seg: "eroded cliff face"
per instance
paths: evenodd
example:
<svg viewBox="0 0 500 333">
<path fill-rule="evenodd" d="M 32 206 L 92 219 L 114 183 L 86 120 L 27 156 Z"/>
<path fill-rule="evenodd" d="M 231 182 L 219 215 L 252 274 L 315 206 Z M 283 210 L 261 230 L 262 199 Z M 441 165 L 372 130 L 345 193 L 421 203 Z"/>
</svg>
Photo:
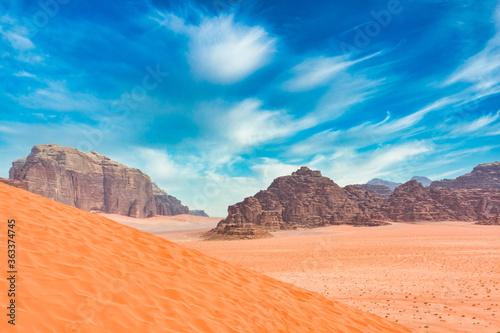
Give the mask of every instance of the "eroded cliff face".
<svg viewBox="0 0 500 333">
<path fill-rule="evenodd" d="M 23 188 L 29 191 L 74 207 L 94 212 L 103 212 L 124 215 L 139 218 L 150 217 L 156 215 L 165 215 L 188 214 L 189 208 L 181 204 L 179 200 L 157 187 L 153 188 L 150 177 L 138 169 L 130 168 L 96 152 L 85 153 L 70 147 L 64 147 L 54 144 L 34 146 L 29 156 L 14 162 L 9 172 L 11 185 Z"/>
<path fill-rule="evenodd" d="M 437 187 L 446 188 L 469 189 L 476 189 L 480 188 L 487 189 L 500 189 L 500 162 L 497 162 L 481 164 L 475 167 L 472 172 L 461 176 L 455 179 L 447 179 L 440 181 L 433 181 L 430 186 L 433 188 L 439 188 Z"/>
<path fill-rule="evenodd" d="M 376 226 L 383 225 L 390 221 L 398 222 L 443 221 L 451 220 L 462 221 L 485 221 L 489 224 L 496 223 L 500 209 L 500 190 L 479 188 L 469 189 L 426 188 L 416 180 L 412 180 L 400 186 L 388 197 L 369 192 L 356 185 L 352 185 L 341 188 L 327 177 L 323 177 L 319 171 L 312 171 L 305 166 L 290 175 L 275 179 L 268 189 L 258 192 L 255 196 L 246 198 L 241 202 L 229 207 L 227 218 L 221 221 L 218 226 L 207 234 L 207 238 L 253 238 L 270 236 L 269 231 L 303 228 L 308 228 L 339 224 L 348 224 L 360 226 Z"/>
<path fill-rule="evenodd" d="M 291 175 L 277 178 L 272 183 L 267 190 L 260 191 L 255 196 L 246 198 L 241 202 L 229 207 L 227 218 L 221 221 L 211 234 L 225 234 L 230 233 L 241 238 L 246 238 L 254 234 L 260 237 L 267 236 L 262 230 L 268 231 L 294 229 L 302 227 L 307 228 L 338 224 L 371 225 L 379 225 L 383 223 L 378 220 L 384 217 L 375 210 L 384 201 L 383 197 L 366 191 L 356 186 L 349 186 L 344 189 L 340 187 L 327 177 L 323 177 L 319 171 L 313 171 L 306 167 L 302 167 Z"/>
<path fill-rule="evenodd" d="M 419 183 L 413 180 L 397 188 L 381 209 L 391 221 L 444 221 L 448 220 L 469 221 L 479 221 L 487 219 L 497 214 L 500 206 L 500 190 L 480 189 L 456 189 L 434 188 L 425 188 Z"/>
<path fill-rule="evenodd" d="M 85 153 L 70 147 L 64 147 L 54 144 L 34 146 L 30 154 L 25 158 L 14 162 L 9 174 L 12 179 L 26 182 L 29 191 L 60 202 L 72 206 L 89 211 L 119 214 L 134 217 L 145 217 L 154 216 L 156 212 L 150 177 L 137 169 L 129 168 L 96 152 Z"/>
</svg>

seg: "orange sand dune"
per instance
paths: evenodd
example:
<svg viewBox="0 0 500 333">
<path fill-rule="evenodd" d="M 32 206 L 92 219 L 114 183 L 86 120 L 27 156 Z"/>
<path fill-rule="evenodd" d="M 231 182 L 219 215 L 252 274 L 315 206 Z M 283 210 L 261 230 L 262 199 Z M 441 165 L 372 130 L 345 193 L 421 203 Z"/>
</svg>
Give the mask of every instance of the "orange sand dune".
<svg viewBox="0 0 500 333">
<path fill-rule="evenodd" d="M 17 263 L 17 316 L 15 329 L 7 323 L 6 311 L 8 282 L 4 276 L 0 281 L 0 302 L 4 313 L 0 317 L 0 332 L 259 332 L 410 332 L 407 328 L 372 314 L 366 313 L 338 302 L 328 300 L 323 296 L 207 256 L 195 250 L 188 249 L 152 235 L 93 214 L 67 206 L 0 183 L 1 240 L 0 247 L 2 274 L 6 274 L 7 242 L 7 219 L 16 219 Z"/>
</svg>

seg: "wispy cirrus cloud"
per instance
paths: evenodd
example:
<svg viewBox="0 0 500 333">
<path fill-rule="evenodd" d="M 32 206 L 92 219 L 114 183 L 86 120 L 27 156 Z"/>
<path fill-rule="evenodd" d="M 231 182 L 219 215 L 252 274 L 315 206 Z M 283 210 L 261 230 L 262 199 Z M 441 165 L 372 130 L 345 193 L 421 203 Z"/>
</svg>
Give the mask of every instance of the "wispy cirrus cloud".
<svg viewBox="0 0 500 333">
<path fill-rule="evenodd" d="M 224 15 L 213 17 L 201 17 L 199 25 L 187 25 L 183 19 L 171 14 L 158 13 L 162 19 L 155 18 L 158 22 L 172 31 L 187 36 L 189 40 L 187 57 L 193 73 L 198 77 L 219 84 L 229 84 L 241 81 L 270 62 L 272 56 L 276 51 L 276 38 L 271 37 L 262 26 L 249 26 L 235 21 L 234 15 Z"/>
<path fill-rule="evenodd" d="M 66 111 L 85 112 L 102 110 L 111 103 L 100 100 L 95 96 L 96 95 L 70 91 L 64 81 L 45 81 L 46 87 L 36 89 L 29 94 L 11 97 L 21 105 L 31 109 L 38 109 L 60 111 Z M 22 73 L 18 76 L 33 78 L 34 76 L 27 73 Z"/>
<path fill-rule="evenodd" d="M 309 58 L 305 60 L 291 69 L 292 78 L 287 81 L 283 84 L 284 89 L 294 92 L 301 91 L 306 91 L 326 85 L 337 75 L 346 70 L 353 65 L 380 54 L 380 52 L 360 59 L 350 60 L 348 56 L 340 56 L 328 57 L 320 56 L 312 58 Z"/>
<path fill-rule="evenodd" d="M 472 121 L 468 122 L 464 122 L 454 127 L 451 133 L 452 135 L 461 136 L 480 131 L 482 133 L 478 133 L 479 136 L 488 135 L 495 135 L 495 130 L 500 129 L 500 125 L 489 129 L 489 125 L 493 124 L 499 119 L 500 115 L 500 111 L 495 114 L 490 114 L 482 116 Z"/>
</svg>

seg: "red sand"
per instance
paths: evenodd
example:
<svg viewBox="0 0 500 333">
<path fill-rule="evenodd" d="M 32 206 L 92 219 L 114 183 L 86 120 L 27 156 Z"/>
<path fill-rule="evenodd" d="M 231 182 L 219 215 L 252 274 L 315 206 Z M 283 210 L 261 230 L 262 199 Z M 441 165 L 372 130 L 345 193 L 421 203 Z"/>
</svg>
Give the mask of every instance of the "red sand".
<svg viewBox="0 0 500 333">
<path fill-rule="evenodd" d="M 0 317 L 0 332 L 263 332 L 410 332 L 407 328 L 382 318 L 325 298 L 320 295 L 237 266 L 232 265 L 141 231 L 75 208 L 70 207 L 0 183 L 0 210 L 1 214 L 0 249 L 2 274 L 6 275 L 7 249 L 7 219 L 16 218 L 17 266 L 17 316 L 15 330 L 7 324 L 6 308 L 8 284 L 5 277 L 0 278 L 0 301 L 4 313 Z"/>
<path fill-rule="evenodd" d="M 381 227 L 364 227 L 338 226 L 315 229 L 278 232 L 273 238 L 247 241 L 191 242 L 181 244 L 201 251 L 211 256 L 252 269 L 270 276 L 322 294 L 331 299 L 340 300 L 359 309 L 373 313 L 415 329 L 420 332 L 448 332 L 495 333 L 500 332 L 500 227 L 475 225 L 461 222 L 441 222 L 421 224 L 397 224 Z"/>
</svg>

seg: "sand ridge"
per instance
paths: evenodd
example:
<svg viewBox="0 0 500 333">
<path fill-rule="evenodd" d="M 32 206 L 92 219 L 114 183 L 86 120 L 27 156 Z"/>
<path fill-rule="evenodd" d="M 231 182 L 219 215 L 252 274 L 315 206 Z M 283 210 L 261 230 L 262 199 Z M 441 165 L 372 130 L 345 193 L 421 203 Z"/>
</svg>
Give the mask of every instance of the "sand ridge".
<svg viewBox="0 0 500 333">
<path fill-rule="evenodd" d="M 0 323 L 0 332 L 215 332 L 411 332 L 408 328 L 375 315 L 369 314 L 301 288 L 219 260 L 152 235 L 91 213 L 61 204 L 23 190 L 0 184 L 0 218 L 3 222 L 0 238 L 0 253 L 6 254 L 6 221 L 13 218 L 17 221 L 18 265 L 17 325 L 14 331 L 8 324 L 3 314 Z M 7 279 L 0 279 L 0 304 L 7 304 Z"/>
</svg>

